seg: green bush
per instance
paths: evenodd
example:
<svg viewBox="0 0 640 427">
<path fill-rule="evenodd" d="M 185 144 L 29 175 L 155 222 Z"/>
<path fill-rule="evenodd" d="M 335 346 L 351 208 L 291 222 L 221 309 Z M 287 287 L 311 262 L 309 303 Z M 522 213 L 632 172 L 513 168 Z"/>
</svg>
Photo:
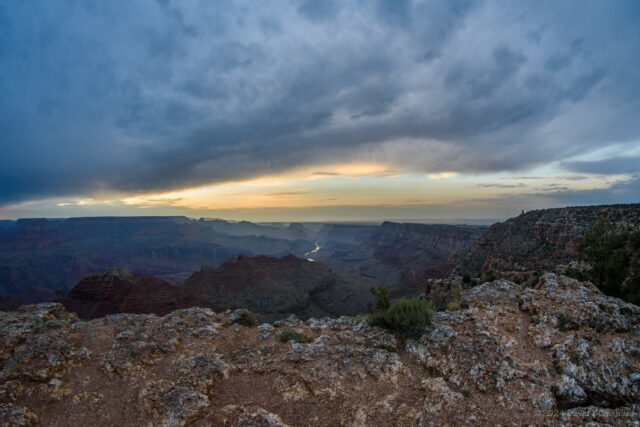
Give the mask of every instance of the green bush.
<svg viewBox="0 0 640 427">
<path fill-rule="evenodd" d="M 426 295 L 427 300 L 434 304 L 434 308 L 438 311 L 455 311 L 469 308 L 469 305 L 466 299 L 462 297 L 462 290 L 457 283 L 446 283 L 439 287 L 432 288 L 430 293 Z"/>
<path fill-rule="evenodd" d="M 236 323 L 245 326 L 253 326 L 257 325 L 257 319 L 255 315 L 250 311 L 246 309 L 242 309 L 237 311 L 232 320 Z"/>
<path fill-rule="evenodd" d="M 631 251 L 629 273 L 625 281 L 625 288 L 626 294 L 625 298 L 627 301 L 640 306 L 640 230 L 631 233 L 629 240 L 629 244 Z"/>
<path fill-rule="evenodd" d="M 640 230 L 629 232 L 616 232 L 612 224 L 601 220 L 586 232 L 584 240 L 579 246 L 580 257 L 590 265 L 590 269 L 585 273 L 587 278 L 593 282 L 606 295 L 617 297 L 636 304 L 640 304 Z"/>
<path fill-rule="evenodd" d="M 451 295 L 446 307 L 447 311 L 457 311 L 463 309 L 469 308 L 469 305 L 465 298 L 461 297 L 461 288 L 456 288 L 451 291 Z"/>
<path fill-rule="evenodd" d="M 402 298 L 391 304 L 389 308 L 385 310 L 375 311 L 369 315 L 369 323 L 374 326 L 379 326 L 390 330 L 396 333 L 403 338 L 417 338 L 421 336 L 426 328 L 430 323 L 435 313 L 435 308 L 433 304 L 422 299 L 414 298 L 410 299 Z"/>
<path fill-rule="evenodd" d="M 558 315 L 557 319 L 557 323 L 558 329 L 562 332 L 566 332 L 571 324 L 571 320 L 565 315 L 561 313 L 561 314 Z"/>
<path fill-rule="evenodd" d="M 291 329 L 286 329 L 277 334 L 280 341 L 285 343 L 292 340 L 298 343 L 305 344 L 311 342 L 313 339 L 310 337 L 303 334 L 297 332 Z"/>
<path fill-rule="evenodd" d="M 397 349 L 395 346 L 388 344 L 380 344 L 375 347 L 375 348 L 387 351 L 388 352 L 392 352 L 397 353 Z"/>
<path fill-rule="evenodd" d="M 589 277 L 605 294 L 618 297 L 622 297 L 622 291 L 621 286 L 628 273 L 628 265 L 629 261 L 625 246 L 627 239 L 626 233 L 616 233 L 613 226 L 605 221 L 601 220 L 585 233 L 585 237 L 579 248 L 582 257 L 590 264 Z"/>
<path fill-rule="evenodd" d="M 588 281 L 589 279 L 589 275 L 585 272 L 581 270 L 574 268 L 570 267 L 565 270 L 564 274 L 569 277 L 573 278 L 580 281 Z"/>
</svg>

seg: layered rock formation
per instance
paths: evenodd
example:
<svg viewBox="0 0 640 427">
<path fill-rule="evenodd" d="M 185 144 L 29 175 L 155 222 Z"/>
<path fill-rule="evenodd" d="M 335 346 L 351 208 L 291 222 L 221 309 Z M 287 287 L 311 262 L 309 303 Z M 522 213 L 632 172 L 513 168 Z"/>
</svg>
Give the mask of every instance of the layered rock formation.
<svg viewBox="0 0 640 427">
<path fill-rule="evenodd" d="M 164 315 L 177 309 L 197 306 L 210 307 L 204 300 L 186 292 L 179 287 L 172 285 L 165 281 L 148 275 L 142 275 L 117 267 L 112 267 L 103 274 L 92 274 L 81 280 L 71 291 L 68 295 L 57 299 L 56 301 L 62 303 L 69 312 L 77 313 L 81 319 L 92 319 L 116 313 L 153 313 L 159 315 Z"/>
<path fill-rule="evenodd" d="M 272 225 L 256 224 L 248 221 L 232 222 L 219 219 L 207 220 L 199 220 L 217 231 L 217 232 L 233 236 L 262 236 L 280 239 L 295 240 L 311 240 L 304 226 L 298 223 L 292 223 L 286 226 L 276 226 Z"/>
<path fill-rule="evenodd" d="M 230 259 L 219 267 L 213 268 L 211 264 L 204 264 L 200 271 L 193 274 L 180 286 L 186 291 L 198 296 L 219 309 L 244 307 L 269 318 L 274 318 L 293 313 L 303 317 L 333 314 L 343 314 L 352 313 L 358 309 L 364 309 L 371 298 L 367 288 L 343 279 L 326 266 L 290 255 L 279 259 L 265 256 L 251 257 L 241 255 Z"/>
<path fill-rule="evenodd" d="M 474 243 L 487 228 L 482 226 L 447 225 L 437 224 L 419 224 L 384 222 L 366 242 L 355 247 L 334 251 L 329 254 L 322 252 L 314 255 L 320 261 L 325 263 L 333 269 L 354 279 L 374 285 L 396 285 L 395 294 L 400 295 L 418 294 L 424 285 L 424 278 L 445 275 L 449 269 L 447 261 L 452 255 Z"/>
<path fill-rule="evenodd" d="M 640 308 L 605 296 L 590 284 L 547 273 L 533 289 L 500 279 L 463 292 L 471 307 L 467 310 L 437 313 L 435 320 L 420 339 L 401 342 L 384 330 L 368 326 L 364 317 L 311 319 L 304 323 L 294 318 L 254 327 L 228 326 L 234 313 L 220 313 L 198 308 L 176 311 L 165 316 L 122 314 L 86 322 L 77 319 L 58 304 L 25 305 L 15 313 L 0 313 L 0 417 L 10 425 L 34 425 L 38 421 L 46 425 L 114 425 L 327 426 L 481 424 L 633 424 L 640 416 Z M 278 335 L 289 327 L 312 338 L 309 344 L 279 341 Z"/>
<path fill-rule="evenodd" d="M 352 224 L 324 224 L 316 234 L 314 239 L 320 242 L 322 246 L 334 248 L 343 245 L 358 245 L 364 243 L 375 234 L 379 227 L 378 225 Z"/>
<path fill-rule="evenodd" d="M 531 211 L 501 223 L 495 224 L 472 245 L 451 259 L 455 271 L 460 274 L 469 274 L 474 277 L 490 272 L 554 270 L 559 264 L 566 264 L 577 259 L 578 246 L 586 231 L 601 219 L 611 222 L 619 230 L 633 229 L 640 226 L 640 204 L 622 205 L 589 206 L 539 210 Z"/>
</svg>

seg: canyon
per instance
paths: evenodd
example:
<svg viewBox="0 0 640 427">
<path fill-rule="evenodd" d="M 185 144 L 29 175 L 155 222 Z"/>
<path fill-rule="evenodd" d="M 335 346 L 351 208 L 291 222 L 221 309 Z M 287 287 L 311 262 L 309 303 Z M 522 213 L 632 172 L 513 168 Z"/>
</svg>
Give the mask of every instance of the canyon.
<svg viewBox="0 0 640 427">
<path fill-rule="evenodd" d="M 120 267 L 85 276 L 67 293 L 54 301 L 22 306 L 17 298 L 0 297 L 0 395 L 0 420 L 7 425 L 81 425 L 234 426 L 332 426 L 476 424 L 534 424 L 538 425 L 633 424 L 640 416 L 640 307 L 602 293 L 594 284 L 562 275 L 565 266 L 579 259 L 577 248 L 587 229 L 603 218 L 620 231 L 640 227 L 640 205 L 618 205 L 532 211 L 489 227 L 386 223 L 379 226 L 334 224 L 296 225 L 258 225 L 312 240 L 281 240 L 300 245 L 298 253 L 275 256 L 235 254 L 222 261 L 210 257 L 178 284 Z M 458 305 L 443 299 L 430 324 L 410 339 L 370 324 L 364 313 L 374 303 L 368 286 L 391 282 L 391 297 L 416 294 L 425 299 L 457 297 Z M 30 244 L 20 239 L 31 251 L 37 236 L 43 249 L 60 244 L 61 234 L 40 221 L 35 221 Z M 170 219 L 157 220 L 183 236 L 202 236 L 205 221 Z M 257 245 L 274 238 L 241 235 L 256 231 L 256 225 L 243 223 L 234 235 L 207 230 L 220 240 L 245 238 Z M 248 308 L 257 315 L 257 324 L 241 321 Z M 312 261 L 301 258 L 316 247 Z"/>
<path fill-rule="evenodd" d="M 313 255 L 313 260 L 330 268 L 347 287 L 364 288 L 387 285 L 397 286 L 402 294 L 418 294 L 420 281 L 426 269 L 440 269 L 443 262 L 456 251 L 471 244 L 486 228 L 482 227 L 416 224 L 402 224 L 386 222 L 381 225 L 359 224 L 256 224 L 245 221 L 236 222 L 178 217 L 107 217 L 103 218 L 73 218 L 61 220 L 33 219 L 16 221 L 0 230 L 0 293 L 6 297 L 20 299 L 25 303 L 48 301 L 64 296 L 86 275 L 102 273 L 114 265 L 139 274 L 154 276 L 175 285 L 184 282 L 206 262 L 216 267 L 237 256 L 254 257 L 263 256 L 280 258 L 291 254 L 300 258 L 320 247 Z"/>
</svg>

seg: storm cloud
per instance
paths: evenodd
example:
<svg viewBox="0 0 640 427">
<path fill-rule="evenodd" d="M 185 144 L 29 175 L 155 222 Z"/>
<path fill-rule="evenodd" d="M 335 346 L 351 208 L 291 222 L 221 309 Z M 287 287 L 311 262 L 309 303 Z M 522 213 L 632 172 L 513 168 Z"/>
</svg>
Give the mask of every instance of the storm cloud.
<svg viewBox="0 0 640 427">
<path fill-rule="evenodd" d="M 539 165 L 567 161 L 567 170 L 582 173 L 615 171 L 618 160 L 629 171 L 629 161 L 622 158 L 599 164 L 578 163 L 567 160 L 612 145 L 637 147 L 640 136 L 640 50 L 639 1 L 377 1 L 134 1 L 113 0 L 104 2 L 11 0 L 0 3 L 0 205 L 45 197 L 162 191 L 253 177 L 297 167 L 348 161 L 379 161 L 398 171 L 478 173 L 522 170 Z"/>
<path fill-rule="evenodd" d="M 640 171 L 640 156 L 629 156 L 627 157 L 613 157 L 605 159 L 593 161 L 575 161 L 563 163 L 564 166 L 570 170 L 577 172 L 583 173 L 602 174 L 606 175 L 613 174 L 623 174 L 632 173 Z"/>
</svg>

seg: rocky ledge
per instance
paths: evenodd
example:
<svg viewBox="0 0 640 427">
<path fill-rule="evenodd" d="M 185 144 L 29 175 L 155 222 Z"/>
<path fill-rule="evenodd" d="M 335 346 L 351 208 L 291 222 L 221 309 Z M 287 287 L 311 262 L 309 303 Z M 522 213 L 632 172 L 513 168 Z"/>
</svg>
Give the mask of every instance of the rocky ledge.
<svg viewBox="0 0 640 427">
<path fill-rule="evenodd" d="M 293 318 L 251 328 L 233 324 L 234 312 L 216 313 L 209 309 L 194 308 L 175 311 L 162 317 L 145 314 L 117 314 L 85 323 L 56 303 L 23 306 L 18 312 L 0 314 L 0 422 L 4 425 L 79 425 L 215 425 L 254 426 L 345 425 L 349 426 L 473 424 L 546 424 L 551 425 L 595 423 L 631 424 L 640 418 L 640 308 L 603 295 L 593 285 L 546 273 L 535 287 L 528 288 L 500 279 L 463 292 L 470 309 L 437 313 L 434 323 L 420 339 L 403 342 L 382 329 L 368 326 L 365 317 L 349 317 L 300 320 Z M 279 334 L 288 327 L 313 339 L 308 344 L 279 341 Z"/>
</svg>

